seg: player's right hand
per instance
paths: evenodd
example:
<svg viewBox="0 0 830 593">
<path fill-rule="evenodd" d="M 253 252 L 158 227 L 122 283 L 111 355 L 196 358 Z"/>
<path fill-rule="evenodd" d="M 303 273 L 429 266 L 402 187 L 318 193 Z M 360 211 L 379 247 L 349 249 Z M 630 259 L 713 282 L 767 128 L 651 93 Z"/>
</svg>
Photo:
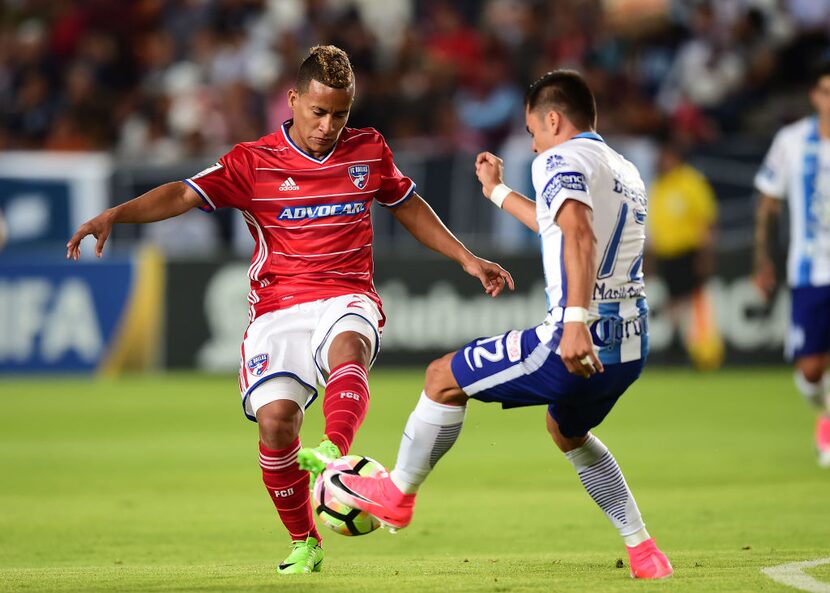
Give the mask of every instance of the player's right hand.
<svg viewBox="0 0 830 593">
<path fill-rule="evenodd" d="M 777 284 L 775 267 L 771 260 L 767 259 L 756 265 L 756 269 L 753 278 L 753 282 L 765 300 L 769 300 L 775 289 Z"/>
<path fill-rule="evenodd" d="M 503 170 L 504 172 L 503 160 L 489 152 L 482 152 L 477 155 L 475 164 L 477 177 L 482 186 L 482 191 L 485 197 L 489 199 L 492 189 L 503 182 Z"/>
<path fill-rule="evenodd" d="M 80 254 L 80 243 L 86 236 L 91 235 L 97 239 L 95 250 L 96 257 L 101 257 L 104 245 L 111 232 L 113 224 L 113 215 L 111 210 L 107 210 L 81 225 L 72 237 L 67 244 L 67 249 L 66 258 L 78 261 Z"/>
<path fill-rule="evenodd" d="M 581 322 L 568 322 L 564 324 L 562 339 L 559 346 L 560 356 L 568 372 L 584 378 L 588 378 L 597 373 L 604 372 L 604 368 L 594 349 L 590 333 L 586 324 Z"/>
</svg>

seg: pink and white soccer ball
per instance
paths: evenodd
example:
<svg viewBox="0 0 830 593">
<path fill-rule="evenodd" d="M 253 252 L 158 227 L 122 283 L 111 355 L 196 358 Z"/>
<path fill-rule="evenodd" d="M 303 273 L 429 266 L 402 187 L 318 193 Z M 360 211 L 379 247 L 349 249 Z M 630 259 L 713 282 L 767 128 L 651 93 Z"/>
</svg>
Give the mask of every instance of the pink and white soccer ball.
<svg viewBox="0 0 830 593">
<path fill-rule="evenodd" d="M 380 522 L 374 517 L 364 512 L 339 502 L 327 491 L 322 472 L 316 479 L 312 495 L 313 506 L 322 523 L 329 528 L 338 533 L 348 536 L 355 536 L 368 534 L 380 527 Z M 368 457 L 353 455 L 346 455 L 332 462 L 327 468 L 345 473 L 366 476 L 373 476 L 387 470 L 379 463 Z"/>
</svg>

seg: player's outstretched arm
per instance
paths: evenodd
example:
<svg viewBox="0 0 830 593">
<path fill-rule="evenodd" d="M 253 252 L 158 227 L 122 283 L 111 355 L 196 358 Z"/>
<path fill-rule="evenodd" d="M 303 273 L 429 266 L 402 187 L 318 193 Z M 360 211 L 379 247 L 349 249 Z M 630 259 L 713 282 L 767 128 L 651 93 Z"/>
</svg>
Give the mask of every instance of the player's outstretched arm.
<svg viewBox="0 0 830 593">
<path fill-rule="evenodd" d="M 504 196 L 494 196 L 493 192 L 496 187 L 503 186 L 503 160 L 489 152 L 481 152 L 476 159 L 476 175 L 482 186 L 482 194 L 489 200 L 493 201 L 503 209 L 535 232 L 538 232 L 538 226 L 535 203 L 515 190 L 511 190 Z M 503 192 L 509 189 L 504 186 Z"/>
<path fill-rule="evenodd" d="M 478 278 L 489 295 L 495 297 L 499 295 L 506 286 L 514 291 L 514 283 L 511 275 L 498 264 L 475 256 L 449 231 L 432 209 L 419 195 L 415 194 L 410 200 L 392 210 L 394 216 L 419 242 L 439 253 L 459 263 L 468 274 Z"/>
<path fill-rule="evenodd" d="M 566 309 L 571 307 L 585 309 L 589 307 L 596 273 L 595 262 L 596 239 L 593 229 L 591 208 L 581 202 L 571 199 L 565 201 L 557 214 L 556 221 L 563 234 L 563 256 L 568 287 Z M 566 319 L 560 344 L 560 356 L 569 372 L 586 378 L 604 369 L 593 348 L 593 342 L 585 319 L 570 322 Z"/>
<path fill-rule="evenodd" d="M 781 200 L 767 195 L 761 194 L 756 211 L 754 239 L 754 282 L 766 300 L 770 297 L 776 286 L 776 277 L 775 268 L 770 253 L 770 241 L 773 234 L 773 229 L 781 210 Z"/>
<path fill-rule="evenodd" d="M 158 187 L 134 199 L 105 211 L 81 225 L 67 244 L 67 259 L 73 259 L 77 261 L 80 255 L 80 243 L 85 236 L 92 235 L 97 239 L 95 253 L 99 258 L 102 254 L 104 245 L 110 234 L 113 224 L 122 223 L 144 223 L 158 221 L 174 217 L 202 204 L 201 197 L 184 182 L 173 182 Z"/>
</svg>

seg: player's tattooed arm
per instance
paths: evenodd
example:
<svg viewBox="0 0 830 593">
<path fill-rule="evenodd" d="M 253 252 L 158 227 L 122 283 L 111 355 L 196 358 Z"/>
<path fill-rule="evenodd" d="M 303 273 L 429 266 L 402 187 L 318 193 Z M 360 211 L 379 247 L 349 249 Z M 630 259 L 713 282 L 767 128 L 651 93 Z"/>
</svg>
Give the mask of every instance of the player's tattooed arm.
<svg viewBox="0 0 830 593">
<path fill-rule="evenodd" d="M 96 240 L 95 255 L 101 257 L 104 245 L 108 238 L 115 223 L 143 223 L 159 221 L 177 216 L 203 203 L 198 194 L 184 182 L 173 182 L 157 187 L 134 199 L 109 209 L 81 225 L 67 244 L 67 259 L 79 260 L 80 252 L 80 243 L 85 236 L 92 235 Z"/>
<path fill-rule="evenodd" d="M 494 188 L 502 184 L 504 168 L 502 159 L 489 152 L 482 152 L 477 156 L 475 164 L 477 177 L 482 186 L 482 192 L 485 198 L 490 199 Z M 534 202 L 515 190 L 511 190 L 500 207 L 524 224 L 534 232 L 538 232 L 538 222 L 536 218 L 536 207 Z"/>
<path fill-rule="evenodd" d="M 459 263 L 467 273 L 479 279 L 487 294 L 496 297 L 507 287 L 514 291 L 514 283 L 511 275 L 498 264 L 475 256 L 451 233 L 432 209 L 419 195 L 415 194 L 409 201 L 391 210 L 394 216 L 418 241 L 433 250 Z"/>
<path fill-rule="evenodd" d="M 776 223 L 781 210 L 781 200 L 767 195 L 761 194 L 756 211 L 754 239 L 754 282 L 765 298 L 769 298 L 776 286 L 776 273 L 771 254 L 772 238 L 775 234 Z"/>
<path fill-rule="evenodd" d="M 596 245 L 591 208 L 579 201 L 569 199 L 564 202 L 556 216 L 556 221 L 563 234 L 563 257 L 568 288 L 566 307 L 578 307 L 586 309 L 590 306 L 591 298 L 596 271 L 595 257 Z M 586 378 L 604 369 L 593 348 L 593 343 L 587 324 L 583 321 L 564 322 L 563 334 L 560 344 L 560 355 L 563 363 L 569 372 Z"/>
</svg>

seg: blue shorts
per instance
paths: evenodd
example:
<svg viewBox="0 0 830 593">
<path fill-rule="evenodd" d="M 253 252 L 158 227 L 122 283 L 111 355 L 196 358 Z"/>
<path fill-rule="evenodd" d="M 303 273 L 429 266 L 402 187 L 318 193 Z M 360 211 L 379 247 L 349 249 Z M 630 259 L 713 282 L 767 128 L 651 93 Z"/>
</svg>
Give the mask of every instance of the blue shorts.
<svg viewBox="0 0 830 593">
<path fill-rule="evenodd" d="M 451 361 L 452 372 L 459 385 L 471 398 L 486 402 L 500 402 L 504 408 L 534 405 L 548 405 L 549 412 L 558 425 L 563 435 L 569 437 L 584 436 L 592 428 L 600 424 L 619 398 L 640 375 L 645 363 L 645 358 L 628 362 L 604 365 L 605 371 L 586 379 L 568 372 L 560 357 L 545 343 L 541 342 L 534 328 L 523 331 L 513 331 L 494 337 L 477 339 L 456 352 Z"/>
<path fill-rule="evenodd" d="M 791 324 L 787 342 L 787 353 L 790 359 L 796 359 L 810 355 L 830 352 L 830 285 L 825 286 L 810 286 L 793 288 L 791 292 Z"/>
</svg>

